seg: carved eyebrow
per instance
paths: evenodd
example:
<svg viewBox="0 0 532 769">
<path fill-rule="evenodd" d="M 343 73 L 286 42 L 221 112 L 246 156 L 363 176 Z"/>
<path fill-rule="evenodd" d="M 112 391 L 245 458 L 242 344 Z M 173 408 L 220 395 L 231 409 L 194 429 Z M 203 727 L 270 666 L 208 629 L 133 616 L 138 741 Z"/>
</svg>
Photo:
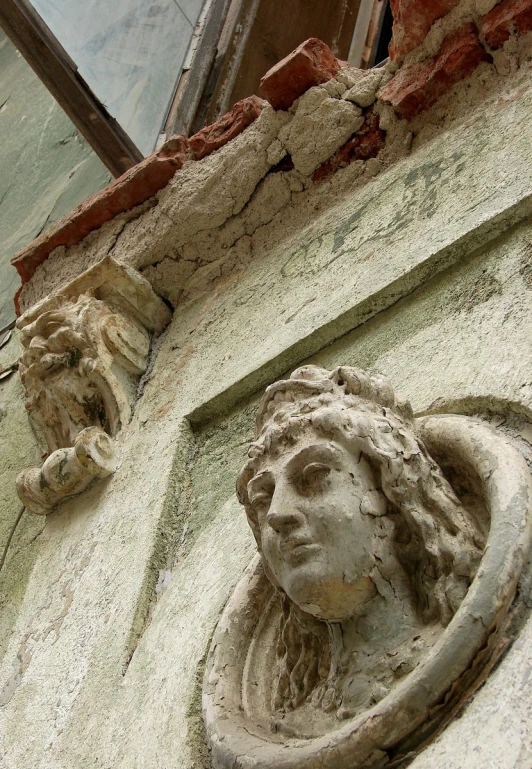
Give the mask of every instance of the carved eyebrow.
<svg viewBox="0 0 532 769">
<path fill-rule="evenodd" d="M 316 444 L 305 447 L 299 452 L 291 458 L 287 465 L 289 471 L 296 471 L 306 464 L 318 461 L 338 461 L 340 454 L 339 450 L 334 446 L 330 444 Z"/>
</svg>

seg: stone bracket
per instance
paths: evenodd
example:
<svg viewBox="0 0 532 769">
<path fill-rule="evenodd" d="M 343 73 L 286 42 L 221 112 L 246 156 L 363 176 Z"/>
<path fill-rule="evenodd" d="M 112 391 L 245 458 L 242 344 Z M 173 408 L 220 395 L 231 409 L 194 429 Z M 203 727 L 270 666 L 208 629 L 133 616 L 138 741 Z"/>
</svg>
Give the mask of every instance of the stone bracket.
<svg viewBox="0 0 532 769">
<path fill-rule="evenodd" d="M 18 495 L 29 509 L 40 514 L 50 512 L 61 498 L 80 492 L 95 477 L 105 477 L 116 470 L 116 458 L 112 438 L 131 418 L 139 378 L 147 366 L 151 333 L 160 333 L 170 320 L 171 312 L 139 274 L 108 257 L 27 311 L 17 322 L 24 351 L 18 368 L 27 398 L 26 406 L 31 419 L 51 453 L 42 468 L 24 471 L 17 480 Z M 85 456 L 94 458 L 84 462 Z"/>
</svg>

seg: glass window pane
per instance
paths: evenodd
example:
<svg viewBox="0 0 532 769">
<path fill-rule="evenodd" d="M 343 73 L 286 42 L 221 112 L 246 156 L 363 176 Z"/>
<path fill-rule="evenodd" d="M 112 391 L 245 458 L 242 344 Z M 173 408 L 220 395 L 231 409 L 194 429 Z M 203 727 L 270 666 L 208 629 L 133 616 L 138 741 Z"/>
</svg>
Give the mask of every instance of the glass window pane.
<svg viewBox="0 0 532 769">
<path fill-rule="evenodd" d="M 121 125 L 144 154 L 152 152 L 166 115 L 197 20 L 204 0 L 81 0 L 33 0 L 33 5 L 77 66 L 81 75 L 110 113 Z"/>
</svg>

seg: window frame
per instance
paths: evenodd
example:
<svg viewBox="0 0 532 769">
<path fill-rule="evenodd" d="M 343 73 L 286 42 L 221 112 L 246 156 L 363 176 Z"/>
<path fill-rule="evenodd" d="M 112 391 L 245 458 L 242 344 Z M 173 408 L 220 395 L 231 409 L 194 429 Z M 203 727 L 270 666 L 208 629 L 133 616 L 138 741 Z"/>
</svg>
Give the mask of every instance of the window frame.
<svg viewBox="0 0 532 769">
<path fill-rule="evenodd" d="M 161 127 L 157 147 L 173 134 L 189 135 L 222 115 L 230 106 L 230 96 L 235 75 L 249 39 L 261 0 L 206 0 L 194 32 L 183 65 L 176 74 L 174 90 L 165 119 Z M 111 173 L 117 178 L 145 157 L 121 125 L 110 114 L 81 76 L 75 63 L 28 0 L 0 0 L 0 26 Z M 356 66 L 368 67 L 377 45 L 386 0 L 359 0 L 349 59 Z M 365 55 L 356 56 L 359 61 L 353 61 L 353 46 L 356 37 L 361 38 Z M 360 13 L 366 6 L 366 14 Z"/>
<path fill-rule="evenodd" d="M 117 178 L 145 157 L 127 133 L 97 97 L 79 72 L 76 64 L 28 0 L 2 0 L 0 4 L 0 26 L 111 173 Z M 232 0 L 206 0 L 183 66 L 175 75 L 175 84 L 168 113 L 160 128 L 158 146 L 166 136 L 176 133 L 187 134 L 192 123 L 217 50 L 217 44 Z"/>
<path fill-rule="evenodd" d="M 79 73 L 75 64 L 41 18 L 27 0 L 2 0 L 0 7 L 0 26 L 96 153 L 114 176 L 119 176 L 143 159 L 143 155 L 117 121 L 110 115 Z"/>
</svg>

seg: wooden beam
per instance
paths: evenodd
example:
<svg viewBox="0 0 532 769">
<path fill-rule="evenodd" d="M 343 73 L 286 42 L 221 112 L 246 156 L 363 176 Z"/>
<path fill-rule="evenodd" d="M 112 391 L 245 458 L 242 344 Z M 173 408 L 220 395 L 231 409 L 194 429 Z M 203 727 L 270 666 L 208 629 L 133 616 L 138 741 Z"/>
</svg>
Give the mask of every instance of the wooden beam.
<svg viewBox="0 0 532 769">
<path fill-rule="evenodd" d="M 216 57 L 212 67 L 194 118 L 192 128 L 195 132 L 205 125 L 213 123 L 230 109 L 230 97 L 240 66 L 261 0 L 232 0 L 217 46 Z"/>
<path fill-rule="evenodd" d="M 220 115 L 228 111 L 235 102 L 254 93 L 259 94 L 259 81 L 267 70 L 294 50 L 301 42 L 310 37 L 317 37 L 330 46 L 336 56 L 342 59 L 347 58 L 361 0 L 268 0 L 242 0 L 240 18 L 234 29 L 234 42 L 218 52 L 217 71 L 212 71 L 218 81 L 209 83 L 211 92 L 205 95 L 211 100 L 204 112 L 207 123 L 216 120 Z"/>
<path fill-rule="evenodd" d="M 27 0 L 0 0 L 0 25 L 19 51 L 54 97 L 105 165 L 116 178 L 143 159 L 143 155 L 119 124 L 107 111 L 78 72 L 76 66 L 48 27 Z"/>
<path fill-rule="evenodd" d="M 376 63 L 376 55 L 379 44 L 380 37 L 387 6 L 386 0 L 374 0 L 373 5 L 372 13 L 362 54 L 360 67 L 364 69 L 372 68 Z"/>
<path fill-rule="evenodd" d="M 191 48 L 184 64 L 184 71 L 179 83 L 165 123 L 164 131 L 166 135 L 179 134 L 189 135 L 192 131 L 192 124 L 200 102 L 201 97 L 217 52 L 217 46 L 232 0 L 207 0 L 195 30 Z"/>
</svg>

